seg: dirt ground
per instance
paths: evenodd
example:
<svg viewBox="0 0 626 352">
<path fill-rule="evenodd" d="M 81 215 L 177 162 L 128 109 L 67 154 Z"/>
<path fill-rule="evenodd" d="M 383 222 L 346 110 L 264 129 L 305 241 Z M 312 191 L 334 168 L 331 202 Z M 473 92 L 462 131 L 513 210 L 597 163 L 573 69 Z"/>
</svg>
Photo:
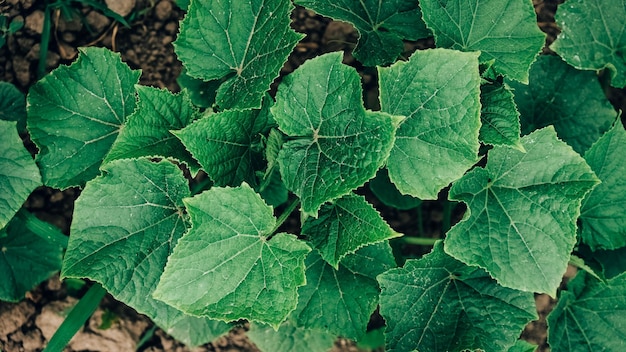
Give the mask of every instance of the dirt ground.
<svg viewBox="0 0 626 352">
<path fill-rule="evenodd" d="M 141 84 L 167 88 L 175 92 L 179 90 L 176 79 L 181 70 L 181 64 L 175 57 L 172 44 L 178 31 L 178 22 L 184 14 L 169 0 L 117 1 L 118 6 L 135 4 L 128 9 L 134 16 L 129 29 L 89 8 L 80 9 L 85 22 L 67 20 L 57 12 L 53 14 L 52 34 L 46 62 L 48 71 L 62 64 L 69 64 L 77 55 L 77 47 L 94 45 L 107 47 L 120 52 L 124 61 L 133 68 L 142 70 Z M 24 300 L 16 304 L 0 302 L 0 349 L 5 352 L 41 350 L 63 320 L 63 316 L 76 302 L 85 289 L 74 292 L 55 276 L 30 292 Z M 147 340 L 138 351 L 191 351 L 159 329 L 152 330 L 154 324 L 145 317 L 107 296 L 98 310 L 83 329 L 71 342 L 66 351 L 135 351 L 137 342 L 148 334 Z M 44 2 L 32 0 L 0 0 L 0 10 L 11 18 L 23 18 L 25 27 L 9 38 L 6 45 L 0 49 L 0 79 L 12 83 L 25 92 L 37 79 L 37 68 L 44 15 L 43 10 Z M 293 15 L 293 28 L 308 35 L 296 48 L 283 69 L 283 73 L 288 73 L 310 58 L 326 52 L 346 49 L 346 62 L 360 68 L 349 53 L 358 37 L 351 25 L 330 20 L 298 8 Z M 79 188 L 62 191 L 41 187 L 32 193 L 25 206 L 41 219 L 55 225 L 68 235 L 74 201 L 80 193 Z M 257 351 L 256 347 L 245 337 L 245 325 L 211 343 L 192 351 Z M 541 345 L 540 350 L 545 351 L 546 330 L 545 317 L 555 303 L 547 295 L 537 295 L 536 300 L 541 319 L 529 325 L 522 335 L 528 341 Z M 554 0 L 534 0 L 540 27 L 549 35 L 548 44 L 554 39 L 558 31 L 553 18 L 558 1 Z M 417 229 L 415 213 L 379 209 L 395 230 L 409 235 Z M 424 231 L 433 237 L 440 236 L 442 213 L 440 203 L 429 202 L 423 207 Z M 365 72 L 363 80 L 367 93 L 366 106 L 375 109 L 377 105 L 376 81 Z M 432 39 L 406 44 L 406 57 L 415 49 L 433 46 Z M 358 351 L 352 342 L 338 339 L 334 351 Z M 616 106 L 623 108 L 623 99 L 612 97 Z M 460 208 L 455 211 L 459 217 L 464 211 Z"/>
</svg>

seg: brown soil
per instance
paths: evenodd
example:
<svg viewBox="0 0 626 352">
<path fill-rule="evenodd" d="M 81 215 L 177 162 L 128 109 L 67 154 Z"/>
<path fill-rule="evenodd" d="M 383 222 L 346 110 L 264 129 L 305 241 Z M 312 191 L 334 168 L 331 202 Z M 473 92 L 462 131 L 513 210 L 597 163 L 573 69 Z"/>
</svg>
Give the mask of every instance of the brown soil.
<svg viewBox="0 0 626 352">
<path fill-rule="evenodd" d="M 184 14 L 169 0 L 138 0 L 133 11 L 136 15 L 129 29 L 88 8 L 79 9 L 87 24 L 65 18 L 59 13 L 54 13 L 52 32 L 46 63 L 48 71 L 62 64 L 69 64 L 77 56 L 77 47 L 94 45 L 107 47 L 120 52 L 124 61 L 133 68 L 142 70 L 140 84 L 167 88 L 174 92 L 179 90 L 176 79 L 181 70 L 181 63 L 175 58 L 172 43 L 178 31 L 178 22 Z M 30 292 L 24 300 L 16 304 L 0 302 L 0 349 L 4 352 L 41 350 L 62 321 L 69 308 L 73 306 L 82 292 L 68 292 L 66 285 L 54 277 Z M 25 28 L 8 38 L 7 45 L 0 49 L 0 79 L 14 84 L 24 92 L 37 80 L 36 72 L 43 26 L 43 3 L 32 0 L 0 0 L 0 10 L 14 19 L 20 17 L 25 21 Z M 96 313 L 70 343 L 66 351 L 132 351 L 143 336 L 150 333 L 153 324 L 149 319 L 107 296 Z M 299 43 L 283 69 L 283 73 L 290 72 L 308 59 L 325 52 L 346 50 L 345 62 L 362 69 L 350 54 L 358 35 L 350 25 L 332 21 L 299 8 L 293 15 L 293 28 L 299 32 L 306 33 L 306 38 Z M 60 191 L 42 187 L 32 193 L 25 206 L 41 219 L 55 225 L 68 235 L 74 201 L 81 192 L 77 189 Z M 524 339 L 540 345 L 542 351 L 547 350 L 545 317 L 555 302 L 545 295 L 537 295 L 536 300 L 541 319 L 529 325 L 522 335 Z M 228 335 L 193 351 L 258 351 L 245 335 L 245 327 L 232 330 Z M 540 27 L 549 35 L 548 43 L 552 42 L 558 32 L 553 17 L 558 0 L 534 0 Z M 144 351 L 190 351 L 186 347 L 172 339 L 159 328 L 139 350 Z M 441 237 L 441 203 L 430 202 L 423 208 L 424 232 L 433 237 Z M 397 231 L 409 233 L 417 228 L 415 212 L 381 210 L 384 216 Z M 378 104 L 375 77 L 367 70 L 362 76 L 366 92 L 366 106 L 375 109 Z M 407 43 L 405 57 L 418 48 L 433 47 L 432 40 Z M 333 351 L 358 351 L 353 343 L 339 338 Z M 464 209 L 458 208 L 456 214 L 460 217 Z M 298 227 L 296 218 L 292 225 Z"/>
</svg>

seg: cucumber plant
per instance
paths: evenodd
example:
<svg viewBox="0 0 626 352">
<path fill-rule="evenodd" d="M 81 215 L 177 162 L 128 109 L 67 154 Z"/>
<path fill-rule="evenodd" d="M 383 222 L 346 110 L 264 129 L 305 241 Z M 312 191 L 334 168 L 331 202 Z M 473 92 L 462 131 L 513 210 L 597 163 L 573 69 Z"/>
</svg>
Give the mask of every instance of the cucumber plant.
<svg viewBox="0 0 626 352">
<path fill-rule="evenodd" d="M 250 322 L 249 336 L 261 349 L 271 351 L 328 350 L 337 335 L 363 342 L 369 339 L 367 325 L 377 308 L 385 323 L 384 346 L 389 351 L 533 350 L 518 338 L 523 328 L 537 317 L 533 293 L 543 293 L 560 299 L 549 319 L 549 343 L 554 349 L 619 350 L 625 346 L 626 276 L 622 255 L 626 247 L 626 171 L 624 127 L 604 94 L 605 83 L 621 89 L 626 83 L 623 30 L 626 17 L 625 0 L 588 1 L 568 0 L 557 12 L 556 20 L 562 32 L 551 47 L 558 55 L 538 55 L 546 43 L 529 0 L 389 1 L 383 2 L 344 0 L 293 1 L 322 15 L 354 24 L 360 36 L 352 55 L 364 65 L 376 68 L 380 111 L 365 109 L 359 72 L 342 62 L 344 53 L 330 52 L 309 60 L 281 79 L 275 94 L 269 88 L 302 35 L 289 28 L 293 4 L 286 0 L 219 1 L 193 0 L 174 44 L 185 71 L 180 94 L 137 84 L 141 72 L 129 68 L 116 53 L 100 48 L 82 48 L 74 64 L 57 68 L 34 85 L 28 93 L 27 129 L 39 150 L 35 164 L 20 152 L 22 161 L 0 177 L 12 192 L 1 214 L 4 227 L 37 183 L 61 189 L 76 186 L 84 188 L 76 203 L 61 278 L 87 278 L 98 283 L 115 298 L 146 315 L 167 332 L 187 344 L 198 345 L 216 338 L 244 319 Z M 368 182 L 387 207 L 404 209 L 441 195 L 468 205 L 464 217 L 439 240 L 417 239 L 432 246 L 431 252 L 418 259 L 395 258 L 389 243 L 403 238 L 357 190 Z M 417 51 L 402 60 L 403 41 L 433 36 L 437 48 Z M 4 149 L 17 148 L 15 123 L 6 122 Z M 559 286 L 570 261 L 582 269 L 565 289 Z M 289 218 L 300 218 L 301 228 L 292 235 L 280 226 Z M 186 174 L 195 177 L 202 171 L 211 180 L 191 189 Z M 5 244 L 12 233 L 10 226 L 3 230 Z"/>
</svg>

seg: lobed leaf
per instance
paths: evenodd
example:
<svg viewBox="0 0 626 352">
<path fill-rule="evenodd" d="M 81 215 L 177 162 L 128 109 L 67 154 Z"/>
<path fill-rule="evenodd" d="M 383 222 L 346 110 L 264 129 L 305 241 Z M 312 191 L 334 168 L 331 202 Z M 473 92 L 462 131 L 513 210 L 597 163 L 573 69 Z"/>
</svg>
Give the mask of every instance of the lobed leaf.
<svg viewBox="0 0 626 352">
<path fill-rule="evenodd" d="M 621 274 L 626 271 L 626 247 L 622 247 L 615 250 L 598 250 L 593 252 L 592 258 L 601 266 L 603 275 L 606 278 L 612 278 Z"/>
<path fill-rule="evenodd" d="M 626 289 L 626 274 L 624 273 L 603 283 L 584 272 L 579 272 L 573 280 L 569 282 L 567 290 L 563 291 L 556 306 L 547 318 L 548 328 L 548 341 L 552 349 L 576 352 L 581 351 L 619 351 L 626 347 Z"/>
<path fill-rule="evenodd" d="M 520 115 L 515 104 L 513 94 L 511 90 L 507 85 L 494 82 L 481 85 L 481 126 L 479 134 L 479 139 L 486 144 L 508 146 L 523 151 L 520 141 Z"/>
<path fill-rule="evenodd" d="M 173 94 L 166 90 L 136 85 L 139 100 L 137 108 L 134 113 L 129 116 L 127 123 L 123 126 L 119 135 L 113 144 L 110 151 L 103 161 L 106 163 L 117 159 L 147 157 L 154 157 L 173 158 L 186 164 L 195 174 L 199 170 L 199 165 L 170 131 L 183 128 L 192 122 L 197 116 L 198 112 L 191 103 L 189 98 L 185 93 Z"/>
<path fill-rule="evenodd" d="M 422 20 L 422 15 L 417 1 L 405 0 L 378 1 L 370 0 L 360 1 L 354 0 L 296 0 L 295 3 L 310 9 L 320 14 L 337 20 L 349 22 L 355 26 L 359 33 L 360 37 L 352 55 L 366 66 L 384 65 L 395 62 L 404 49 L 403 39 L 416 40 L 428 37 L 430 33 Z"/>
<path fill-rule="evenodd" d="M 479 145 L 478 136 L 480 125 L 480 81 L 477 53 L 465 53 L 444 49 L 435 49 L 415 52 L 408 62 L 398 62 L 388 68 L 379 68 L 381 110 L 393 115 L 403 115 L 407 117 L 398 128 L 395 142 L 387 163 L 390 179 L 402 194 L 408 194 L 421 199 L 436 199 L 438 192 L 451 182 L 459 178 L 476 162 Z"/>
<path fill-rule="evenodd" d="M 568 146 L 557 139 L 556 133 L 552 127 L 547 127 L 522 138 L 521 142 L 526 152 L 496 146 L 490 152 L 486 167 L 473 169 L 453 185 L 449 194 L 449 199 L 464 201 L 468 206 L 468 212 L 463 220 L 449 231 L 445 240 L 447 253 L 469 265 L 475 265 L 484 268 L 503 286 L 530 292 L 543 292 L 554 296 L 567 266 L 576 238 L 576 220 L 580 213 L 581 200 L 599 181 L 584 160 Z"/>
<path fill-rule="evenodd" d="M 606 68 L 611 72 L 611 85 L 620 88 L 626 87 L 626 61 L 624 57 L 626 45 L 626 37 L 623 32 L 626 27 L 626 0 L 571 0 L 564 6 L 559 6 L 555 16 L 555 20 L 561 31 L 550 48 L 556 52 L 568 63 L 578 69 L 585 70 L 598 70 Z"/>
<path fill-rule="evenodd" d="M 396 266 L 388 242 L 381 242 L 363 248 L 355 253 L 346 257 L 346 265 L 340 264 L 336 270 L 322 258 L 319 253 L 315 252 L 310 253 L 306 260 L 306 274 L 307 284 L 299 289 L 298 307 L 293 314 L 293 318 L 297 325 L 306 329 L 315 329 L 328 332 L 358 341 L 365 336 L 370 317 L 378 305 L 379 289 L 375 276 Z M 369 273 L 358 269 L 365 264 L 364 258 L 375 260 L 368 263 Z"/>
<path fill-rule="evenodd" d="M 593 250 L 602 249 L 607 249 L 611 250 L 626 246 L 626 177 L 626 153 L 626 132 L 622 124 L 618 120 L 610 131 L 604 134 L 584 155 L 585 160 L 596 174 L 602 183 L 592 190 L 583 201 L 580 215 L 581 225 L 581 240 Z"/>
<path fill-rule="evenodd" d="M 510 348 L 509 348 L 507 352 L 534 352 L 537 350 L 538 346 L 521 339 L 520 339 L 515 342 L 517 343 Z"/>
<path fill-rule="evenodd" d="M 418 260 L 411 259 L 407 260 L 404 267 L 390 270 L 378 276 L 382 291 L 380 301 L 380 311 L 387 324 L 386 333 L 386 350 L 391 352 L 396 351 L 458 351 L 479 349 L 483 351 L 505 351 L 514 344 L 521 331 L 528 322 L 537 318 L 533 294 L 501 287 L 482 269 L 468 266 L 445 254 L 442 242 L 438 240 L 431 253 Z"/>
<path fill-rule="evenodd" d="M 347 194 L 373 177 L 386 160 L 394 141 L 394 135 L 398 118 L 381 112 L 366 111 L 363 106 L 360 79 L 355 69 L 342 64 L 342 53 L 335 52 L 309 60 L 284 79 L 278 89 L 276 103 L 271 110 L 281 130 L 292 139 L 283 144 L 278 156 L 281 174 L 287 188 L 300 197 L 303 213 L 316 216 L 322 204 Z"/>
<path fill-rule="evenodd" d="M 403 195 L 390 180 L 387 169 L 381 169 L 377 174 L 369 183 L 369 187 L 373 194 L 385 205 L 401 210 L 409 210 L 418 207 L 421 203 L 420 199 L 407 195 Z"/>
<path fill-rule="evenodd" d="M 308 218 L 302 226 L 302 233 L 313 246 L 319 250 L 321 257 L 335 269 L 339 269 L 339 262 L 347 255 L 352 253 L 365 246 L 401 236 L 402 235 L 392 230 L 375 209 L 361 195 L 349 194 L 321 207 L 318 218 Z"/>
<path fill-rule="evenodd" d="M 271 105 L 271 98 L 266 98 L 261 110 L 229 110 L 214 114 L 210 114 L 179 131 L 173 132 L 190 152 L 217 186 L 234 186 L 246 182 L 253 185 L 257 184 L 256 171 L 262 169 L 264 165 L 263 154 L 259 147 L 261 140 L 275 124 L 269 109 Z"/>
<path fill-rule="evenodd" d="M 535 13 L 531 1 L 525 0 L 420 0 L 424 20 L 427 26 L 434 34 L 435 42 L 438 47 L 454 49 L 465 51 L 481 51 L 480 58 L 481 63 L 493 60 L 493 69 L 505 76 L 524 83 L 528 83 L 528 70 L 544 45 L 545 35 L 538 27 Z"/>
<path fill-rule="evenodd" d="M 17 89 L 13 84 L 4 81 L 0 81 L 0 120 L 9 121 L 16 121 L 18 130 L 21 133 L 26 130 L 26 100 L 24 94 Z"/>
<path fill-rule="evenodd" d="M 291 29 L 289 15 L 293 8 L 292 2 L 285 0 L 220 1 L 198 0 L 192 2 L 185 17 L 181 23 L 180 33 L 174 45 L 177 54 L 190 76 L 207 81 L 225 79 L 217 91 L 216 104 L 222 109 L 237 109 L 260 108 L 264 93 L 269 89 L 272 82 L 278 75 L 289 54 L 303 35 L 297 33 Z"/>
<path fill-rule="evenodd" d="M 103 48 L 80 48 L 78 58 L 72 65 L 59 67 L 32 86 L 27 97 L 28 115 L 27 125 L 32 139 L 40 150 L 36 160 L 41 169 L 44 184 L 51 187 L 63 188 L 82 185 L 99 174 L 99 167 L 111 147 L 127 117 L 135 109 L 135 85 L 138 81 L 141 72 L 132 70 L 121 61 L 120 55 Z"/>
<path fill-rule="evenodd" d="M 116 298 L 151 318 L 158 325 L 186 343 L 196 345 L 210 341 L 231 328 L 227 324 L 204 321 L 189 316 L 151 297 L 156 287 L 169 255 L 186 228 L 182 199 L 190 194 L 187 183 L 179 168 L 166 161 L 152 163 L 145 159 L 113 161 L 103 166 L 104 175 L 88 182 L 76 203 L 67 252 L 64 259 L 61 276 L 68 278 L 88 278 L 98 282 Z M 192 336 L 179 326 L 195 324 L 200 334 Z"/>
<path fill-rule="evenodd" d="M 524 136 L 537 129 L 553 125 L 559 137 L 571 146 L 581 155 L 608 129 L 616 118 L 617 114 L 606 97 L 595 73 L 576 70 L 555 56 L 540 56 L 530 70 L 530 83 L 526 86 L 513 81 L 509 82 L 515 93 L 515 100 L 521 114 L 521 131 Z"/>
<path fill-rule="evenodd" d="M 277 330 L 270 326 L 253 323 L 250 324 L 250 329 L 246 334 L 255 345 L 263 351 L 282 352 L 302 351 L 317 352 L 326 352 L 330 350 L 334 343 L 336 336 L 327 332 L 299 327 L 289 320 L 287 320 Z"/>
<path fill-rule="evenodd" d="M 201 79 L 190 77 L 184 68 L 179 76 L 178 75 L 177 82 L 182 90 L 186 90 L 192 103 L 196 106 L 202 108 L 209 108 L 214 105 L 217 91 L 222 82 L 221 80 L 204 81 Z"/>
<path fill-rule="evenodd" d="M 0 194 L 0 229 L 5 227 L 21 207 L 33 190 L 37 187 L 41 185 L 41 177 L 40 172 L 30 154 L 24 146 L 22 141 L 17 132 L 17 122 L 0 120 L 0 184 L 2 191 Z"/>
<path fill-rule="evenodd" d="M 304 260 L 310 249 L 304 242 L 288 234 L 280 233 L 268 238 L 272 233 L 276 222 L 271 209 L 245 182 L 240 188 L 221 188 L 215 187 L 192 198 L 186 198 L 184 202 L 191 217 L 192 227 L 186 235 L 182 237 L 169 259 L 158 286 L 154 293 L 154 297 L 195 316 L 204 316 L 225 321 L 244 319 L 267 323 L 277 328 L 297 306 L 297 288 L 305 284 Z"/>
<path fill-rule="evenodd" d="M 31 290 L 38 284 L 52 276 L 60 269 L 63 256 L 64 246 L 53 238 L 47 238 L 32 231 L 27 224 L 26 218 L 17 214 L 7 225 L 0 229 L 0 278 L 0 301 L 17 302 L 24 299 L 26 292 Z"/>
</svg>

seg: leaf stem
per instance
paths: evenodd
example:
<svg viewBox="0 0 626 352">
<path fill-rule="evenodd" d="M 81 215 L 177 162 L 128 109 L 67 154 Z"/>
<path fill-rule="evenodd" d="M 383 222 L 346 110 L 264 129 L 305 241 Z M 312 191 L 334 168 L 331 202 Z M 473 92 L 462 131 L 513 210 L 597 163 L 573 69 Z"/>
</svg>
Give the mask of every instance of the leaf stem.
<svg viewBox="0 0 626 352">
<path fill-rule="evenodd" d="M 52 337 L 43 352 L 62 351 L 72 338 L 85 323 L 97 308 L 100 302 L 107 292 L 99 283 L 95 283 L 80 300 L 69 313 L 61 325 Z"/>
<path fill-rule="evenodd" d="M 441 240 L 437 238 L 412 237 L 408 236 L 405 237 L 400 237 L 399 239 L 404 241 L 405 243 L 413 245 L 429 246 L 433 246 L 434 245 L 436 241 Z"/>
<path fill-rule="evenodd" d="M 300 203 L 300 199 L 296 198 L 287 206 L 285 210 L 280 216 L 277 220 L 276 224 L 272 230 L 270 236 L 268 236 L 268 240 L 271 238 L 278 229 L 286 220 L 293 211 L 297 208 Z"/>
</svg>

